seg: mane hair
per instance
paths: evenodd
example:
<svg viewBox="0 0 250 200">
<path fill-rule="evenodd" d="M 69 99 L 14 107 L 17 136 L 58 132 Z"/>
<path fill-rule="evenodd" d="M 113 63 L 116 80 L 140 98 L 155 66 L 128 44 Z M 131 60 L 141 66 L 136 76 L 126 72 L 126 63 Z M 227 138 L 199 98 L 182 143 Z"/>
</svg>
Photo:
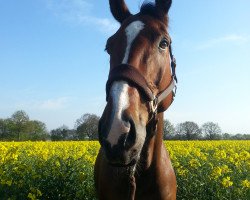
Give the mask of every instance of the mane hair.
<svg viewBox="0 0 250 200">
<path fill-rule="evenodd" d="M 144 15 L 148 15 L 158 19 L 162 21 L 166 24 L 168 24 L 168 18 L 167 14 L 163 19 L 162 17 L 159 13 L 159 11 L 157 10 L 155 2 L 149 1 L 150 0 L 145 0 L 142 5 L 140 9 L 140 13 L 138 14 Z"/>
<path fill-rule="evenodd" d="M 144 1 L 140 9 L 140 14 L 147 15 L 152 15 L 150 16 L 158 17 L 155 3 L 153 2 L 151 2 L 147 0 L 145 1 Z"/>
</svg>

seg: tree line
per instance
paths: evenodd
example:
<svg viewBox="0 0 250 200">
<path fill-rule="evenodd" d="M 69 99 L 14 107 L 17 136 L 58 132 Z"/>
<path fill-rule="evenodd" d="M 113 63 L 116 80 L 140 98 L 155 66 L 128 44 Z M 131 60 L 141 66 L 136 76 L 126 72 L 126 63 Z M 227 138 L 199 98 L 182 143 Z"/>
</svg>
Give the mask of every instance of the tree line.
<svg viewBox="0 0 250 200">
<path fill-rule="evenodd" d="M 45 123 L 37 120 L 31 120 L 26 112 L 22 110 L 20 110 L 13 113 L 10 118 L 4 119 L 0 118 L 0 141 L 28 141 L 26 140 L 34 141 L 45 141 L 50 140 L 54 141 L 69 140 L 94 140 L 98 139 L 98 127 L 99 117 L 93 114 L 85 114 L 75 121 L 75 129 L 69 129 L 67 126 L 63 125 L 61 127 L 48 131 Z"/>
<path fill-rule="evenodd" d="M 42 122 L 37 120 L 30 120 L 28 115 L 25 111 L 19 110 L 21 111 L 16 111 L 11 117 L 6 119 L 1 119 L 0 117 L 0 140 L 9 141 L 16 141 L 35 140 L 46 140 L 50 137 L 47 131 L 45 123 Z"/>
<path fill-rule="evenodd" d="M 163 138 L 167 140 L 223 140 L 250 140 L 250 135 L 248 134 L 235 134 L 223 133 L 218 123 L 211 122 L 207 122 L 203 124 L 199 127 L 200 126 L 196 123 L 191 121 L 187 121 L 182 123 L 180 123 L 175 126 L 168 120 L 164 120 L 164 131 Z"/>
<path fill-rule="evenodd" d="M 22 110 L 20 110 L 13 113 L 10 118 L 4 119 L 0 119 L 0 140 L 3 141 L 45 141 L 50 140 L 54 141 L 73 140 L 98 140 L 98 123 L 100 118 L 94 114 L 83 114 L 80 118 L 76 120 L 74 129 L 70 129 L 64 125 L 55 129 L 48 131 L 45 123 L 37 120 L 31 120 L 26 112 Z M 231 140 L 229 139 L 240 140 L 250 140 L 250 135 L 244 134 L 238 134 L 234 135 L 226 133 L 222 133 L 221 129 L 218 124 L 213 122 L 209 122 L 205 123 L 200 127 L 194 122 L 188 121 L 180 123 L 175 126 L 168 120 L 164 120 L 164 129 L 163 138 L 167 140 L 217 140 L 224 139 Z"/>
</svg>

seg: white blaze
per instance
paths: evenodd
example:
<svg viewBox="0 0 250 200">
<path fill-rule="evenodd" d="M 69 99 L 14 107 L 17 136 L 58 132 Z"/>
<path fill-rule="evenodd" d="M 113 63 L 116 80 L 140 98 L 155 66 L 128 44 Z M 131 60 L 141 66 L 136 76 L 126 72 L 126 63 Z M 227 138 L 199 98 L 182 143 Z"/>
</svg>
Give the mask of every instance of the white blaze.
<svg viewBox="0 0 250 200">
<path fill-rule="evenodd" d="M 130 51 L 131 46 L 134 40 L 140 32 L 144 27 L 144 23 L 143 23 L 140 21 L 135 21 L 133 22 L 126 27 L 125 31 L 127 38 L 127 45 L 124 58 L 122 62 L 122 64 L 127 64 Z"/>
<path fill-rule="evenodd" d="M 111 88 L 110 93 L 112 95 L 113 107 L 114 110 L 112 112 L 114 113 L 112 117 L 114 119 L 113 120 L 110 131 L 107 138 L 111 145 L 111 147 L 118 143 L 118 141 L 121 135 L 125 133 L 129 132 L 130 127 L 126 127 L 123 123 L 122 116 L 122 112 L 126 109 L 128 108 L 129 104 L 128 87 L 129 87 L 127 83 L 124 81 L 116 81 L 118 82 L 114 82 Z"/>
<path fill-rule="evenodd" d="M 124 81 L 117 81 L 113 83 L 113 84 L 110 91 L 110 95 L 112 95 L 113 107 L 113 115 L 112 117 L 113 119 L 110 131 L 108 135 L 107 139 L 110 143 L 112 147 L 117 144 L 121 135 L 129 132 L 130 128 L 123 123 L 122 116 L 123 111 L 127 109 L 129 106 L 128 84 Z M 144 23 L 140 21 L 134 21 L 126 27 L 125 31 L 127 39 L 127 44 L 124 57 L 122 63 L 123 64 L 127 64 L 131 46 L 133 42 L 140 32 L 144 27 Z"/>
</svg>

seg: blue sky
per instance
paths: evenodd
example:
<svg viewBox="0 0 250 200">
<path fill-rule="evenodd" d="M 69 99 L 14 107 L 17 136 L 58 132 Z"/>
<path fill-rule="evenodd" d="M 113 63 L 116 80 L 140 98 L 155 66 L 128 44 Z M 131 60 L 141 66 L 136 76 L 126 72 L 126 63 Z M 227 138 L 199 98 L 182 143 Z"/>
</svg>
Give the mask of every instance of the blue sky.
<svg viewBox="0 0 250 200">
<path fill-rule="evenodd" d="M 0 118 L 9 118 L 14 111 L 22 109 L 26 111 L 31 119 L 35 119 L 45 122 L 49 130 L 65 124 L 72 129 L 77 118 L 86 113 L 94 113 L 100 116 L 105 105 L 105 83 L 107 79 L 109 64 L 109 58 L 104 49 L 106 40 L 119 26 L 112 17 L 109 11 L 108 1 L 88 0 L 0 0 L 0 79 L 1 83 L 0 92 Z M 198 0 L 186 1 L 180 1 L 174 0 L 170 13 L 170 27 L 169 31 L 173 41 L 173 50 L 178 63 L 177 72 L 179 82 L 177 94 L 175 101 L 169 110 L 165 112 L 165 117 L 175 124 L 186 121 L 194 121 L 201 125 L 205 122 L 210 121 L 217 122 L 224 132 L 235 133 L 250 133 L 250 27 L 249 23 L 250 15 L 250 1 L 217 0 L 203 1 Z M 137 13 L 143 0 L 127 0 L 127 4 L 133 13 Z"/>
</svg>

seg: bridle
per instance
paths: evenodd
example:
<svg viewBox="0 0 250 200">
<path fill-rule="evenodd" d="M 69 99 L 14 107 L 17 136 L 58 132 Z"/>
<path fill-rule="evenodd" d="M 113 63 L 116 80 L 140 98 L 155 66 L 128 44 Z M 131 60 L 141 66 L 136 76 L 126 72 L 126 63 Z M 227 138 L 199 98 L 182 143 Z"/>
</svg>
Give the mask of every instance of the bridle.
<svg viewBox="0 0 250 200">
<path fill-rule="evenodd" d="M 167 88 L 162 91 L 155 96 L 148 83 L 144 76 L 134 67 L 130 65 L 126 64 L 122 64 L 115 67 L 110 71 L 108 80 L 106 84 L 106 101 L 108 101 L 108 99 L 111 87 L 113 83 L 113 82 L 118 81 L 122 81 L 120 80 L 126 81 L 137 88 L 141 93 L 147 102 L 149 102 L 149 110 L 150 114 L 152 117 L 156 116 L 156 115 L 158 111 L 158 106 L 172 91 L 172 96 L 173 96 L 171 104 L 173 102 L 176 92 L 177 87 L 176 85 L 178 81 L 177 82 L 176 69 L 176 60 L 173 55 L 172 52 L 171 42 L 170 41 L 169 50 L 169 54 L 171 61 L 170 65 L 171 67 L 172 76 L 171 77 L 171 81 Z"/>
<path fill-rule="evenodd" d="M 109 72 L 109 77 L 106 84 L 106 101 L 108 101 L 110 90 L 112 86 L 113 82 L 122 80 L 128 82 L 139 90 L 147 102 L 149 102 L 149 112 L 151 116 L 150 120 L 151 119 L 157 115 L 158 111 L 158 105 L 166 98 L 167 98 L 170 93 L 172 93 L 172 103 L 174 99 L 176 93 L 177 85 L 176 87 L 177 82 L 176 69 L 176 60 L 173 55 L 172 52 L 171 41 L 170 39 L 169 50 L 169 54 L 171 61 L 170 65 L 172 74 L 171 81 L 167 88 L 162 91 L 155 96 L 148 83 L 144 76 L 134 67 L 130 65 L 126 64 L 122 64 L 115 67 Z"/>
</svg>

